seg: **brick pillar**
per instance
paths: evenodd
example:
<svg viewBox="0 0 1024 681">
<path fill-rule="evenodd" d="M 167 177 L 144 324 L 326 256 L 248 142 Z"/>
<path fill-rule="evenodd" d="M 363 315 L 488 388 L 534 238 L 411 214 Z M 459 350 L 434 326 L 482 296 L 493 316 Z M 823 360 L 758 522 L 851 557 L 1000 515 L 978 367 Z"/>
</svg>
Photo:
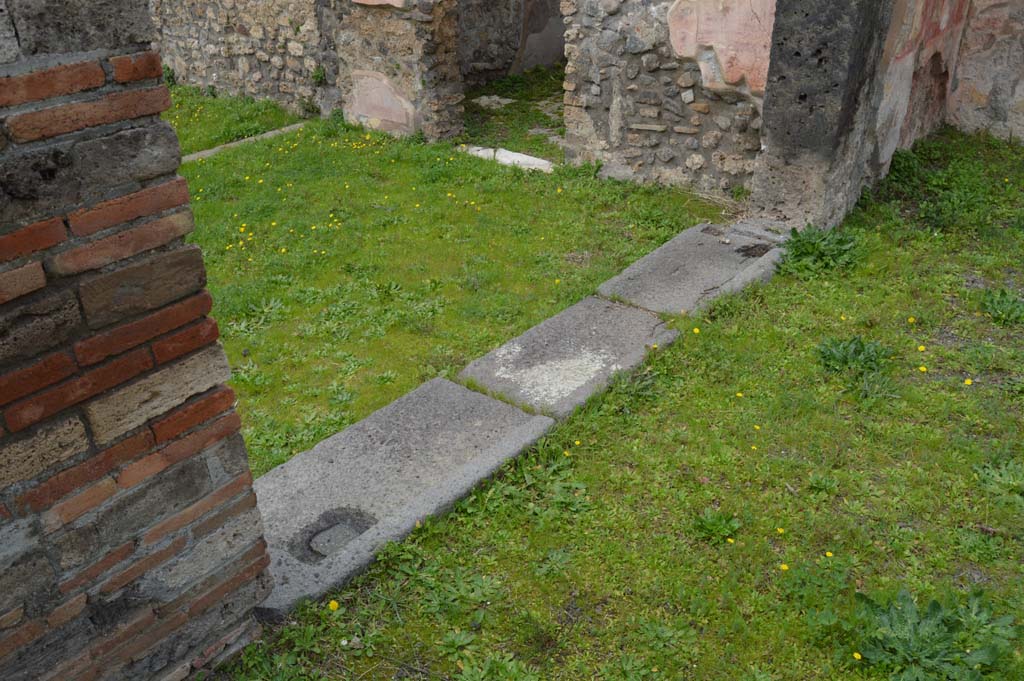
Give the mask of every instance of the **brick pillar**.
<svg viewBox="0 0 1024 681">
<path fill-rule="evenodd" d="M 145 51 L 151 37 L 146 0 L 0 0 L 0 679 L 181 679 L 247 641 L 256 630 L 250 611 L 268 594 L 267 556 L 232 391 L 223 385 L 229 371 L 210 309 L 201 252 L 182 240 L 193 227 L 186 182 L 175 174 L 181 158 L 175 133 L 157 117 L 169 104 L 158 55 Z"/>
</svg>

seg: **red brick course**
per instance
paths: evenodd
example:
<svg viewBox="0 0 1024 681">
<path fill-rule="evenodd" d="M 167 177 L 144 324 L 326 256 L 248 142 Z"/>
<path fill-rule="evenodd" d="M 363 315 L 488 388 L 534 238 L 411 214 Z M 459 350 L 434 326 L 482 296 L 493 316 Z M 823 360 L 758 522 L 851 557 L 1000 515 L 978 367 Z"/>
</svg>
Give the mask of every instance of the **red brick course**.
<svg viewBox="0 0 1024 681">
<path fill-rule="evenodd" d="M 169 444 L 152 454 L 143 458 L 124 468 L 117 478 L 118 485 L 123 488 L 130 488 L 165 469 L 198 453 L 215 443 L 237 432 L 242 427 L 237 413 L 232 412 L 201 429 Z"/>
<path fill-rule="evenodd" d="M 94 61 L 59 66 L 18 76 L 0 78 L 0 107 L 9 107 L 89 90 L 104 85 L 106 77 L 101 65 Z"/>
<path fill-rule="evenodd" d="M 232 519 L 256 507 L 257 503 L 257 498 L 255 493 L 251 492 L 235 503 L 226 507 L 221 511 L 198 523 L 192 527 L 192 535 L 197 540 L 213 532 L 223 526 Z"/>
<path fill-rule="evenodd" d="M 235 401 L 235 394 L 229 387 L 221 386 L 155 421 L 151 425 L 157 444 L 170 440 L 226 411 L 232 407 Z"/>
<path fill-rule="evenodd" d="M 35 141 L 94 127 L 161 113 L 171 106 L 168 90 L 163 86 L 109 94 L 98 100 L 61 105 L 13 116 L 7 119 L 6 126 L 13 140 L 18 143 Z"/>
<path fill-rule="evenodd" d="M 188 525 L 239 494 L 250 487 L 252 483 L 251 473 L 247 471 L 213 493 L 177 514 L 160 523 L 144 535 L 143 543 L 149 545 L 157 542 L 164 537 Z"/>
<path fill-rule="evenodd" d="M 4 236 L 0 236 L 0 263 L 20 258 L 56 245 L 65 240 L 67 233 L 63 222 L 59 217 L 29 225 Z"/>
<path fill-rule="evenodd" d="M 266 569 L 270 562 L 270 557 L 265 553 L 266 545 L 261 541 L 258 545 L 260 550 L 264 552 L 262 556 L 239 572 L 202 596 L 192 603 L 187 610 L 190 617 L 197 617 L 228 595 L 254 579 Z"/>
<path fill-rule="evenodd" d="M 162 564 L 180 552 L 187 545 L 187 538 L 179 537 L 166 547 L 141 559 L 107 581 L 100 589 L 100 593 L 112 593 L 126 586 L 152 569 Z"/>
<path fill-rule="evenodd" d="M 204 291 L 196 295 L 171 305 L 147 316 L 78 342 L 74 347 L 75 354 L 79 362 L 85 365 L 95 364 L 107 358 L 139 345 L 151 339 L 169 332 L 209 313 L 212 306 L 210 294 Z"/>
<path fill-rule="evenodd" d="M 48 260 L 48 267 L 51 272 L 64 276 L 101 268 L 112 263 L 167 244 L 191 232 L 194 226 L 191 212 L 185 211 L 148 222 L 138 226 L 55 255 Z"/>
<path fill-rule="evenodd" d="M 46 283 L 46 276 L 40 262 L 32 262 L 10 271 L 0 273 L 0 305 L 45 287 Z"/>
<path fill-rule="evenodd" d="M 163 364 L 213 343 L 219 338 L 219 329 L 215 320 L 207 318 L 195 324 L 152 343 L 152 350 L 158 364 Z"/>
<path fill-rule="evenodd" d="M 162 64 L 158 54 L 150 51 L 114 57 L 109 60 L 113 68 L 114 79 L 121 84 L 135 81 L 163 77 Z"/>
<path fill-rule="evenodd" d="M 117 627 L 115 631 L 110 634 L 91 649 L 90 656 L 94 659 L 101 659 L 135 636 L 143 632 L 156 622 L 156 615 L 152 609 L 147 607 L 135 614 L 129 619 Z"/>
<path fill-rule="evenodd" d="M 46 632 L 46 626 L 41 620 L 32 620 L 17 628 L 12 632 L 0 638 L 0 660 L 13 653 L 22 647 L 27 645 L 39 638 Z"/>
<path fill-rule="evenodd" d="M 153 362 L 147 347 L 126 354 L 108 363 L 10 406 L 3 414 L 10 430 L 16 432 L 128 380 L 148 370 L 153 367 Z"/>
<path fill-rule="evenodd" d="M 0 375 L 0 406 L 9 403 L 38 391 L 70 376 L 76 371 L 77 367 L 72 357 L 67 352 L 58 352 L 49 355 L 28 366 Z"/>
<path fill-rule="evenodd" d="M 74 212 L 68 216 L 71 232 L 77 236 L 88 236 L 106 228 L 188 204 L 189 196 L 187 182 L 182 178 L 178 177 L 172 180 Z"/>
<path fill-rule="evenodd" d="M 58 504 L 45 513 L 42 518 L 45 531 L 54 532 L 62 526 L 75 520 L 98 506 L 118 492 L 118 487 L 112 478 L 106 477 L 72 497 Z"/>
<path fill-rule="evenodd" d="M 76 590 L 91 583 L 98 577 L 125 560 L 134 553 L 135 547 L 133 542 L 128 542 L 112 551 L 99 561 L 90 566 L 73 577 L 61 583 L 59 588 L 62 593 L 68 593 Z"/>
<path fill-rule="evenodd" d="M 71 621 L 83 612 L 87 604 L 88 599 L 87 594 L 84 593 L 74 597 L 57 608 L 47 617 L 46 622 L 50 629 L 57 629 Z"/>
<path fill-rule="evenodd" d="M 17 507 L 23 511 L 39 512 L 48 508 L 67 495 L 93 482 L 122 464 L 134 459 L 140 454 L 152 448 L 154 444 L 152 433 L 146 429 L 97 454 L 79 465 L 55 475 L 41 484 L 18 497 L 16 501 Z"/>
</svg>

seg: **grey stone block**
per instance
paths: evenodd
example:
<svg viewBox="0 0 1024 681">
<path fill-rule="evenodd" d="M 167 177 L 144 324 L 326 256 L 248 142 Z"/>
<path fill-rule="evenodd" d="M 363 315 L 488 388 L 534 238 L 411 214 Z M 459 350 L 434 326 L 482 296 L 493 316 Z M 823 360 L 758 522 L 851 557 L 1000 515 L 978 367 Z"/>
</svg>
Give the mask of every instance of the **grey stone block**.
<svg viewBox="0 0 1024 681">
<path fill-rule="evenodd" d="M 435 379 L 263 476 L 255 484 L 276 586 L 260 611 L 266 617 L 277 618 L 288 612 L 301 598 L 317 598 L 364 569 L 384 543 L 404 538 L 420 520 L 445 510 L 511 458 L 540 438 L 554 423 L 548 418 L 528 415 L 511 406 L 442 379 Z"/>
<path fill-rule="evenodd" d="M 92 0 L 85 2 L 78 0 L 6 0 L 13 18 L 22 51 L 25 55 L 85 51 L 101 48 L 111 49 L 139 45 L 150 42 L 154 34 L 146 0 Z"/>
<path fill-rule="evenodd" d="M 739 289 L 753 281 L 770 277 L 781 252 L 778 247 L 786 238 L 781 234 L 770 231 L 763 222 L 749 221 L 726 227 L 714 225 L 701 225 L 685 231 L 652 253 L 636 262 L 620 274 L 600 286 L 598 291 L 604 296 L 623 299 L 642 308 L 656 312 L 674 314 L 691 313 L 705 306 L 716 297 Z"/>
<path fill-rule="evenodd" d="M 169 175 L 177 170 L 180 158 L 178 140 L 172 128 L 162 121 L 97 137 L 29 146 L 27 151 L 13 151 L 0 160 L 0 213 L 6 217 L 0 225 L 0 233 L 37 219 L 45 219 L 61 213 L 79 204 L 99 201 L 139 188 L 143 182 Z"/>
<path fill-rule="evenodd" d="M 643 361 L 648 347 L 655 344 L 667 345 L 675 339 L 677 332 L 669 329 L 656 315 L 628 306 L 591 297 L 551 318 L 471 364 L 460 374 L 461 378 L 472 381 L 513 401 L 560 418 L 565 417 L 594 394 L 605 388 L 614 374 L 634 368 Z"/>
</svg>

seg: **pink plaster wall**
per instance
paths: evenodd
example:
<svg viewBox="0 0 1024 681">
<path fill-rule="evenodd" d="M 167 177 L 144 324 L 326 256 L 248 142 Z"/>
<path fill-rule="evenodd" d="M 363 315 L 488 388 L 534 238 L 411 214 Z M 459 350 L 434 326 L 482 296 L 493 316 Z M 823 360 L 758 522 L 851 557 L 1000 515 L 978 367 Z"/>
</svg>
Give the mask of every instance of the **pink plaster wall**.
<svg viewBox="0 0 1024 681">
<path fill-rule="evenodd" d="M 774 23 L 776 0 L 677 0 L 667 12 L 671 44 L 676 53 L 681 57 L 697 59 L 701 67 L 703 86 L 712 90 L 720 90 L 749 88 L 750 93 L 757 96 L 763 95 L 768 75 L 772 31 Z"/>
<path fill-rule="evenodd" d="M 962 129 L 971 131 L 985 129 L 1000 137 L 1024 138 L 1024 0 L 973 0 L 960 51 L 959 62 L 949 105 L 949 120 Z"/>
<path fill-rule="evenodd" d="M 909 147 L 916 140 L 932 132 L 945 121 L 952 77 L 956 67 L 961 39 L 966 21 L 970 0 L 896 0 L 880 68 L 882 91 L 877 128 L 880 162 L 888 163 L 896 149 Z"/>
</svg>

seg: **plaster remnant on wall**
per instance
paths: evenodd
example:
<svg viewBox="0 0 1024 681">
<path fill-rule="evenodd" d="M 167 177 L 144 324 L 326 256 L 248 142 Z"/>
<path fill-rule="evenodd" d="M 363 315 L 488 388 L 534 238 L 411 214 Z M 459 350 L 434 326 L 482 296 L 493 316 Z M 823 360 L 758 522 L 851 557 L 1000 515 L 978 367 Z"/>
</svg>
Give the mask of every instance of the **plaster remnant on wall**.
<svg viewBox="0 0 1024 681">
<path fill-rule="evenodd" d="M 1024 138 L 1024 0 L 973 0 L 961 47 L 959 62 L 955 71 L 950 96 L 950 121 L 968 131 L 987 130 L 1000 137 Z"/>
<path fill-rule="evenodd" d="M 745 89 L 755 95 L 763 95 L 767 80 L 776 0 L 677 0 L 667 12 L 671 44 L 677 56 L 697 60 L 701 67 L 703 86 L 713 91 L 737 89 Z"/>
<path fill-rule="evenodd" d="M 345 107 L 346 118 L 351 122 L 364 125 L 367 127 L 401 135 L 412 134 L 415 130 L 415 114 L 413 105 L 397 90 L 387 77 L 379 73 L 358 70 L 351 73 L 353 83 L 350 95 Z"/>
</svg>

